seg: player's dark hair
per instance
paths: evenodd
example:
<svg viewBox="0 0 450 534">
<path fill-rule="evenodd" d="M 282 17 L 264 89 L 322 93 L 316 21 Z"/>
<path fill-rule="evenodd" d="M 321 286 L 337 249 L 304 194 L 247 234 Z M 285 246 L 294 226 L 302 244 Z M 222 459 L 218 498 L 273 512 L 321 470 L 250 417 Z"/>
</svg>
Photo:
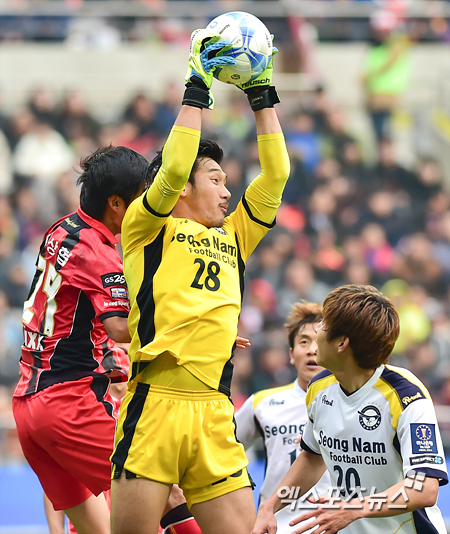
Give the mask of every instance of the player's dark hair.
<svg viewBox="0 0 450 534">
<path fill-rule="evenodd" d="M 362 369 L 375 369 L 380 365 L 387 362 L 399 335 L 399 317 L 391 301 L 374 286 L 353 284 L 339 287 L 333 290 L 324 301 L 323 310 L 323 323 L 328 342 L 340 336 L 345 336 L 349 338 L 349 343 L 356 361 Z"/>
<path fill-rule="evenodd" d="M 79 164 L 83 172 L 77 180 L 77 185 L 81 185 L 80 204 L 83 211 L 97 220 L 101 220 L 105 211 L 108 198 L 113 195 L 117 195 L 124 200 L 127 207 L 138 193 L 149 185 L 149 163 L 147 159 L 137 152 L 127 147 L 110 145 L 106 147 L 101 147 L 91 155 L 82 159 Z"/>
<path fill-rule="evenodd" d="M 288 339 L 290 348 L 293 349 L 294 347 L 295 338 L 302 327 L 306 324 L 312 324 L 322 322 L 322 306 L 318 303 L 314 303 L 303 301 L 299 301 L 293 305 L 291 313 L 288 316 L 285 325 L 284 325 L 288 331 Z"/>
<path fill-rule="evenodd" d="M 215 141 L 202 138 L 200 141 L 197 156 L 191 171 L 189 178 L 189 182 L 195 187 L 195 183 L 194 176 L 202 159 L 205 158 L 210 158 L 220 165 L 223 158 L 223 152 L 219 145 Z M 162 164 L 162 150 L 160 150 L 150 163 L 150 170 L 149 175 L 150 179 L 150 183 L 153 183 L 157 173 Z"/>
</svg>

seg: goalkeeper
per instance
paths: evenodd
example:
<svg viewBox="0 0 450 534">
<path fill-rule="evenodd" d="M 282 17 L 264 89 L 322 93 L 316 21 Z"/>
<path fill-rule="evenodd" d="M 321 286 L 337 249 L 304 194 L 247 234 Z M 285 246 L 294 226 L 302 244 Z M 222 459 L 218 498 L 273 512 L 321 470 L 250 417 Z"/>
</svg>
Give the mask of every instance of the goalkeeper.
<svg viewBox="0 0 450 534">
<path fill-rule="evenodd" d="M 222 53 L 231 45 L 207 30 L 197 30 L 191 37 L 189 64 L 181 109 L 164 148 L 150 164 L 152 186 L 129 206 L 122 225 L 122 243 L 124 254 L 124 270 L 128 286 L 131 308 L 128 324 L 132 339 L 129 350 L 130 370 L 128 389 L 122 404 L 112 462 L 112 534 L 156 534 L 162 513 L 173 484 L 180 484 L 190 509 L 205 534 L 250 534 L 255 518 L 254 503 L 244 447 L 236 441 L 233 406 L 229 398 L 232 373 L 232 360 L 242 297 L 245 264 L 258 243 L 273 226 L 290 168 L 285 142 L 274 107 L 279 100 L 272 85 L 272 61 L 256 83 L 239 87 L 246 92 L 256 120 L 261 172 L 249 186 L 234 212 L 227 216 L 229 193 L 226 187 L 226 174 L 221 170 L 222 150 L 214 141 L 200 139 L 203 109 L 212 108 L 213 100 L 210 90 L 214 69 L 234 61 Z"/>
</svg>

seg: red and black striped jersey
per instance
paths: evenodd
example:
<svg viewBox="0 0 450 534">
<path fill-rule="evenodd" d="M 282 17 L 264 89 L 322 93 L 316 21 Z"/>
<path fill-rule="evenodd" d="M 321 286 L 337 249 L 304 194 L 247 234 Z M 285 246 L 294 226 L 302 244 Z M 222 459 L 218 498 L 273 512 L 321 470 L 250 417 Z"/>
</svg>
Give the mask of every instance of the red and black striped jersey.
<svg viewBox="0 0 450 534">
<path fill-rule="evenodd" d="M 127 380 L 128 356 L 108 338 L 102 320 L 112 316 L 128 317 L 129 308 L 128 292 L 123 272 L 122 260 L 115 246 L 116 238 L 104 224 L 86 214 L 80 208 L 76 212 L 56 222 L 45 234 L 36 263 L 36 270 L 28 298 L 25 302 L 22 321 L 24 337 L 20 366 L 21 377 L 13 396 L 21 396 L 34 393 L 56 383 L 74 380 L 99 373 L 107 375 L 113 381 L 123 381 Z"/>
</svg>

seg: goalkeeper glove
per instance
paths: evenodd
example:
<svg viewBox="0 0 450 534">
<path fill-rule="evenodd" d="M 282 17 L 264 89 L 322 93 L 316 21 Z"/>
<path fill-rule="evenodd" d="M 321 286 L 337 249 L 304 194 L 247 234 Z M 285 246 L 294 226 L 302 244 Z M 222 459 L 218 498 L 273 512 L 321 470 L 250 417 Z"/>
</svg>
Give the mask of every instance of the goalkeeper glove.
<svg viewBox="0 0 450 534">
<path fill-rule="evenodd" d="M 182 103 L 196 107 L 213 109 L 214 103 L 214 99 L 210 89 L 212 82 L 214 69 L 219 66 L 234 65 L 237 61 L 232 57 L 220 55 L 225 51 L 231 48 L 232 44 L 227 41 L 221 41 L 221 36 L 205 29 L 194 30 L 191 37 L 188 69 L 186 75 L 186 89 Z"/>
<path fill-rule="evenodd" d="M 255 79 L 245 83 L 236 85 L 246 93 L 250 104 L 253 111 L 257 111 L 266 108 L 271 107 L 280 102 L 277 92 L 274 86 L 271 86 L 273 71 L 273 59 L 278 50 L 277 48 L 273 47 L 272 55 L 269 63 L 265 70 Z"/>
</svg>

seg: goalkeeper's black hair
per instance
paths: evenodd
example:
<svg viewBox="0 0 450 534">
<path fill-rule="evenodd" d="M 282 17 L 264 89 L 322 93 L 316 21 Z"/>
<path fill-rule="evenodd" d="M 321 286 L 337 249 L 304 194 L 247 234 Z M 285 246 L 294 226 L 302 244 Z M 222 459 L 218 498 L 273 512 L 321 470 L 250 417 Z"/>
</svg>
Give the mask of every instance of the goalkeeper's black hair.
<svg viewBox="0 0 450 534">
<path fill-rule="evenodd" d="M 194 175 L 198 168 L 200 160 L 203 158 L 210 158 L 220 165 L 223 159 L 223 151 L 215 141 L 202 138 L 200 140 L 197 156 L 191 171 L 189 178 L 189 182 L 195 187 Z M 153 183 L 157 173 L 162 164 L 162 150 L 160 150 L 150 163 L 150 168 L 149 175 L 150 183 Z"/>
<path fill-rule="evenodd" d="M 82 172 L 77 181 L 77 185 L 81 185 L 80 200 L 80 205 L 84 212 L 95 219 L 101 220 L 105 212 L 108 198 L 113 195 L 117 195 L 124 200 L 127 207 L 138 194 L 150 184 L 149 175 L 150 170 L 149 161 L 139 153 L 127 147 L 110 145 L 99 149 L 89 156 L 81 159 L 80 164 Z"/>
</svg>

